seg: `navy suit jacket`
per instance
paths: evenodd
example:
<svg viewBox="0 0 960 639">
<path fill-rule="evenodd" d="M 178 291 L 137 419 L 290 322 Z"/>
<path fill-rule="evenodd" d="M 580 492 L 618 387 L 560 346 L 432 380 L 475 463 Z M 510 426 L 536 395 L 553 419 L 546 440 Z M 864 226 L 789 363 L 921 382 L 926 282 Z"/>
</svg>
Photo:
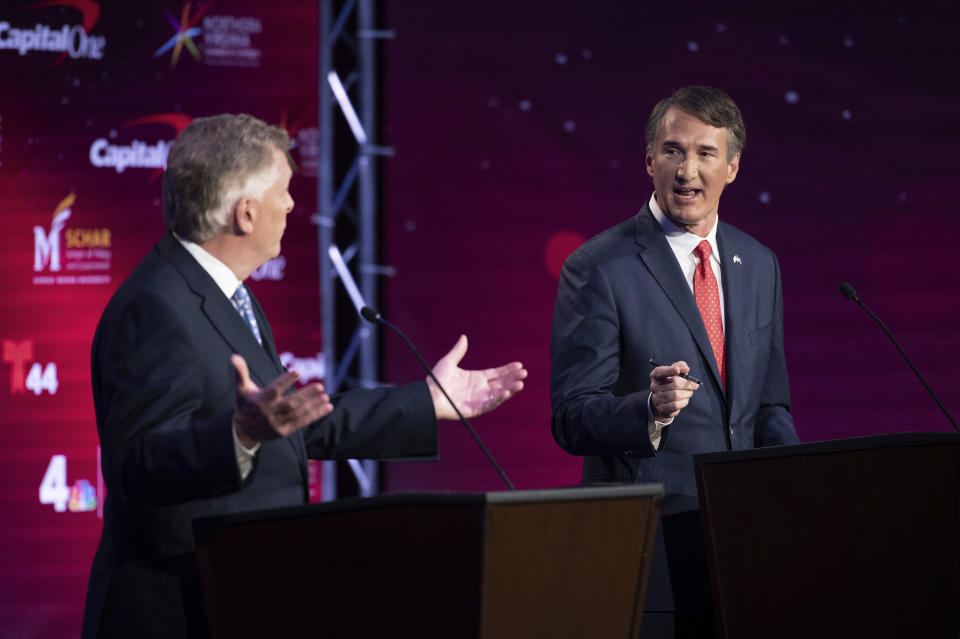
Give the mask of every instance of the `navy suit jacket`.
<svg viewBox="0 0 960 639">
<path fill-rule="evenodd" d="M 552 432 L 559 445 L 572 454 L 584 456 L 583 483 L 653 481 L 665 484 L 664 513 L 695 509 L 698 502 L 692 459 L 696 453 L 731 450 L 799 442 L 789 413 L 790 399 L 784 354 L 780 269 L 773 253 L 750 236 L 721 221 L 717 232 L 725 309 L 726 390 L 721 385 L 718 368 L 693 294 L 658 222 L 645 204 L 637 215 L 587 241 L 568 258 L 561 273 L 552 326 L 551 365 Z M 650 358 L 663 362 L 686 361 L 703 385 L 663 434 L 658 450 L 652 447 L 647 430 Z"/>
<path fill-rule="evenodd" d="M 167 234 L 118 289 L 101 316 L 92 348 L 92 382 L 104 477 L 107 488 L 103 529 L 88 588 L 83 636 L 174 637 L 203 636 L 204 626 L 192 528 L 194 518 L 307 503 L 307 458 L 372 458 L 434 456 L 437 451 L 435 414 L 425 382 L 387 390 L 353 391 L 334 397 L 334 413 L 289 437 L 263 443 L 248 477 L 242 482 L 233 449 L 232 418 L 236 401 L 236 381 L 229 355 L 237 352 L 246 359 L 252 379 L 261 388 L 283 372 L 270 327 L 256 299 L 250 296 L 264 344 L 258 344 L 249 327 L 210 277 L 172 235 Z"/>
</svg>

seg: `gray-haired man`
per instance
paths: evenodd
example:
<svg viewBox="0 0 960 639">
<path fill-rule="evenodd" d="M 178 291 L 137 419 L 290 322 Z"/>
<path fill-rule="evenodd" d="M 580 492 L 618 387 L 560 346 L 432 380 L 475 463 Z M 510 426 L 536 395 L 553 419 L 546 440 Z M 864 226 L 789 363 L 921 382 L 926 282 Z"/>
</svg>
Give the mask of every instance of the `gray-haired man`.
<svg viewBox="0 0 960 639">
<path fill-rule="evenodd" d="M 191 523 L 196 517 L 302 504 L 307 501 L 307 458 L 430 456 L 436 454 L 436 420 L 455 418 L 452 410 L 431 382 L 377 390 L 349 392 L 331 399 L 317 382 L 292 391 L 298 375 L 286 372 L 279 361 L 270 327 L 258 303 L 241 283 L 260 265 L 278 255 L 287 217 L 295 205 L 287 189 L 292 175 L 285 153 L 290 141 L 285 132 L 247 115 L 223 115 L 193 120 L 170 150 L 163 182 L 164 217 L 169 231 L 118 289 L 102 315 L 92 347 L 92 383 L 107 493 L 102 537 L 92 569 L 83 628 L 83 637 L 189 637 L 206 635 Z M 467 371 L 457 367 L 468 347 L 464 336 L 433 370 L 467 415 L 488 412 L 520 390 L 527 372 L 516 362 L 485 371 Z"/>
</svg>

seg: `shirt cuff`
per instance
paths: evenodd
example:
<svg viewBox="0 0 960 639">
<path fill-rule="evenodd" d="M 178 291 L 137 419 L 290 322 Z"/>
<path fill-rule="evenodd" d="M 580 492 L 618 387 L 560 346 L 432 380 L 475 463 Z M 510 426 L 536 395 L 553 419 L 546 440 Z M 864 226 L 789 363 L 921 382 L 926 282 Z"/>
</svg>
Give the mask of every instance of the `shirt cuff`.
<svg viewBox="0 0 960 639">
<path fill-rule="evenodd" d="M 662 434 L 661 432 L 663 428 L 671 424 L 674 418 L 669 418 L 658 420 L 653 417 L 653 411 L 651 405 L 651 396 L 648 394 L 647 403 L 647 420 L 648 432 L 652 446 L 656 450 L 658 450 Z"/>
<path fill-rule="evenodd" d="M 262 444 L 258 443 L 252 448 L 247 448 L 241 443 L 235 427 L 231 429 L 233 436 L 235 455 L 242 482 L 246 480 L 253 468 L 253 461 Z"/>
</svg>

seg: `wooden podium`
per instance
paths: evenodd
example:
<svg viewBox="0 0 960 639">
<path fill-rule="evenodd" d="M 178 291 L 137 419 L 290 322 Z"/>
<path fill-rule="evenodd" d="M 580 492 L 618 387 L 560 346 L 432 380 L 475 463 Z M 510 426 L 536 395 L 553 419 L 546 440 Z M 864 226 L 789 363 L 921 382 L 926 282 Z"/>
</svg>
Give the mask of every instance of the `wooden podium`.
<svg viewBox="0 0 960 639">
<path fill-rule="evenodd" d="M 960 637 L 960 435 L 951 433 L 915 433 L 877 436 L 737 452 L 698 455 L 694 459 L 700 494 L 719 636 L 723 638 L 798 637 Z"/>
<path fill-rule="evenodd" d="M 214 638 L 275 637 L 454 637 L 458 638 L 607 637 L 635 638 L 639 629 L 662 486 L 658 485 L 463 494 L 397 494 L 197 521 L 198 550 L 211 633 Z"/>
</svg>

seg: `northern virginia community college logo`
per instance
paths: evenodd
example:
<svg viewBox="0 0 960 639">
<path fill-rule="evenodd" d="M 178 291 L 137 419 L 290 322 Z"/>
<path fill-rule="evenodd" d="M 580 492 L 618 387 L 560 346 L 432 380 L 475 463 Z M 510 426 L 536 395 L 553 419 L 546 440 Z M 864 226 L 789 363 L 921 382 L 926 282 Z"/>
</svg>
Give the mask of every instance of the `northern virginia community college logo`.
<svg viewBox="0 0 960 639">
<path fill-rule="evenodd" d="M 189 0 L 184 0 L 179 20 L 169 13 L 163 14 L 175 33 L 154 53 L 153 58 L 159 58 L 172 50 L 169 66 L 176 67 L 184 48 L 197 61 L 209 66 L 260 67 L 261 51 L 252 45 L 252 36 L 262 33 L 263 27 L 259 18 L 247 16 L 205 15 L 214 0 L 205 3 L 191 16 Z M 198 40 L 202 35 L 202 43 L 198 44 Z"/>
</svg>

